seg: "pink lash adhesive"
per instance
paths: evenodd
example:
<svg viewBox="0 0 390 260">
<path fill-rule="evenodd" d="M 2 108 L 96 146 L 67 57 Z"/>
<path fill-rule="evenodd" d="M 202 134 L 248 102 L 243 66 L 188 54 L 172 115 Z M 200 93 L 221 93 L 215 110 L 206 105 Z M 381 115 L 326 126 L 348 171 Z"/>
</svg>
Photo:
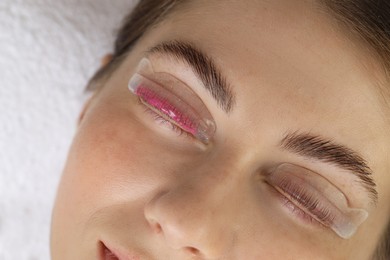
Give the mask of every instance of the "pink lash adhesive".
<svg viewBox="0 0 390 260">
<path fill-rule="evenodd" d="M 136 90 L 135 94 L 139 96 L 143 102 L 146 102 L 146 104 L 151 106 L 157 110 L 162 112 L 172 120 L 184 130 L 196 136 L 199 126 L 194 123 L 190 117 L 182 114 L 181 111 L 178 111 L 177 107 L 165 99 L 155 93 L 149 88 L 145 86 L 141 85 Z M 192 114 L 195 113 L 191 110 Z M 173 98 L 175 97 L 170 97 Z"/>
<path fill-rule="evenodd" d="M 184 83 L 169 74 L 154 71 L 149 60 L 144 57 L 138 67 L 138 72 L 133 75 L 129 82 L 129 90 L 139 97 L 141 102 L 159 114 L 161 114 L 171 122 L 187 132 L 190 133 L 203 142 L 207 144 L 214 134 L 216 129 L 214 121 L 206 107 L 200 98 Z"/>
</svg>

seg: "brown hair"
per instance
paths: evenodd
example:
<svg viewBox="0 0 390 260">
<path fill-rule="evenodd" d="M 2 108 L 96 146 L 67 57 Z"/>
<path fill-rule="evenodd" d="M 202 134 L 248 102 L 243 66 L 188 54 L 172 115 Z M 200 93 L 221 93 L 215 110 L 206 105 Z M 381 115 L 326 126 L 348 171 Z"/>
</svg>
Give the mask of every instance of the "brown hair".
<svg viewBox="0 0 390 260">
<path fill-rule="evenodd" d="M 354 34 L 364 42 L 380 60 L 388 77 L 390 74 L 390 2 L 387 0 L 318 0 L 336 21 L 348 31 Z M 139 39 L 149 30 L 175 11 L 179 7 L 190 1 L 188 0 L 141 0 L 128 16 L 124 20 L 122 26 L 118 32 L 114 47 L 113 58 L 106 66 L 97 71 L 88 84 L 88 90 L 96 89 L 103 85 L 105 81 L 111 74 L 121 63 Z M 372 259 L 383 260 L 390 259 L 390 222 L 383 233 L 382 238 Z M 387 87 L 387 91 L 390 92 L 390 87 Z"/>
<path fill-rule="evenodd" d="M 90 80 L 87 89 L 92 90 L 99 88 L 115 69 L 120 65 L 137 41 L 152 27 L 156 25 L 175 9 L 181 4 L 188 1 L 186 0 L 161 0 L 157 1 L 153 0 L 140 0 L 139 2 L 131 12 L 123 21 L 123 23 L 117 34 L 117 37 L 114 46 L 114 50 L 112 60 L 104 67 L 100 68 Z"/>
</svg>

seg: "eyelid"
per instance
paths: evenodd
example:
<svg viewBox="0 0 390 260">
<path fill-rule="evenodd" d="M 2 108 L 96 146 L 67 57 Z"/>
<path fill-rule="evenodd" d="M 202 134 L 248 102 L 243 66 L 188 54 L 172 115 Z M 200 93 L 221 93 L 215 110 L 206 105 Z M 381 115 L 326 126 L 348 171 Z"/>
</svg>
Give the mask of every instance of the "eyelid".
<svg viewBox="0 0 390 260">
<path fill-rule="evenodd" d="M 317 201 L 331 216 L 329 219 L 320 222 L 334 231 L 339 237 L 346 239 L 351 237 L 356 232 L 358 227 L 368 218 L 368 212 L 364 209 L 353 208 L 348 205 L 348 201 L 344 194 L 326 179 L 320 175 L 308 169 L 290 164 L 284 163 L 274 168 L 267 175 L 267 181 L 272 185 L 288 193 L 288 187 L 286 188 L 287 182 L 289 186 L 293 182 L 294 187 L 298 187 L 301 190 L 299 194 L 304 193 L 314 197 L 310 199 Z M 294 194 L 290 194 L 291 197 L 298 196 Z M 296 201 L 302 198 L 296 198 L 295 201 Z"/>
<path fill-rule="evenodd" d="M 158 72 L 154 71 L 151 63 L 147 58 L 143 58 L 137 68 L 137 72 L 131 78 L 128 85 L 129 90 L 139 97 L 141 101 L 164 115 L 185 131 L 191 134 L 204 143 L 208 145 L 216 130 L 216 124 L 210 113 L 200 98 L 184 83 L 168 73 Z"/>
</svg>

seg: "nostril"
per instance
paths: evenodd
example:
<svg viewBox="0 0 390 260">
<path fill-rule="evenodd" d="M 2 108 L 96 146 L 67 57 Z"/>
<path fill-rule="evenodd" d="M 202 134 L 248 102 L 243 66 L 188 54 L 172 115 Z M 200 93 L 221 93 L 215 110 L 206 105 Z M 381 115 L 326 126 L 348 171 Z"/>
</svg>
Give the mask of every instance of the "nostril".
<svg viewBox="0 0 390 260">
<path fill-rule="evenodd" d="M 163 231 L 161 226 L 158 222 L 149 220 L 149 224 L 151 228 L 154 232 L 158 234 L 162 233 L 162 231 Z"/>
<path fill-rule="evenodd" d="M 154 231 L 157 233 L 162 233 L 162 228 L 160 224 L 158 223 L 157 222 L 154 226 Z"/>
<path fill-rule="evenodd" d="M 200 251 L 197 249 L 193 247 L 187 247 L 185 248 L 186 252 L 187 252 L 193 256 L 198 256 L 200 255 Z"/>
</svg>

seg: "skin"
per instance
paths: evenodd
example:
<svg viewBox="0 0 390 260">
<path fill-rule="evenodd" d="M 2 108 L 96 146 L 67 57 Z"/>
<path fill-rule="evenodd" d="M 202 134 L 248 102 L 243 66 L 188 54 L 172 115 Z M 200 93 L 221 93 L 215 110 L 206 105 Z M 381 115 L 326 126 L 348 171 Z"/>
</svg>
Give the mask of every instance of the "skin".
<svg viewBox="0 0 390 260">
<path fill-rule="evenodd" d="M 385 79 L 378 63 L 365 47 L 336 27 L 328 16 L 310 1 L 221 1 L 198 1 L 175 13 L 144 36 L 120 66 L 86 105 L 63 173 L 53 214 L 51 241 L 52 259 L 99 259 L 99 241 L 146 259 L 368 259 L 373 252 L 388 220 L 390 203 L 389 147 L 388 124 L 385 118 L 386 109 L 381 101 L 377 84 Z M 331 182 L 345 194 L 351 206 L 362 207 L 368 205 L 368 195 L 355 181 L 354 176 L 330 164 L 304 158 L 279 148 L 278 144 L 286 131 L 308 132 L 324 136 L 353 149 L 363 156 L 372 169 L 379 196 L 377 206 L 370 205 L 369 216 L 351 239 L 341 239 L 329 228 L 304 222 L 283 206 L 263 181 L 260 169 L 269 162 L 292 163 L 315 171 Z M 201 98 L 216 122 L 217 130 L 211 144 L 203 148 L 196 144 L 196 140 L 173 132 L 147 115 L 135 96 L 127 88 L 128 82 L 147 49 L 163 41 L 180 40 L 191 42 L 214 59 L 230 83 L 236 96 L 236 106 L 229 115 L 223 112 L 187 66 L 161 55 L 149 57 L 158 70 L 169 73 L 187 84 Z"/>
</svg>

